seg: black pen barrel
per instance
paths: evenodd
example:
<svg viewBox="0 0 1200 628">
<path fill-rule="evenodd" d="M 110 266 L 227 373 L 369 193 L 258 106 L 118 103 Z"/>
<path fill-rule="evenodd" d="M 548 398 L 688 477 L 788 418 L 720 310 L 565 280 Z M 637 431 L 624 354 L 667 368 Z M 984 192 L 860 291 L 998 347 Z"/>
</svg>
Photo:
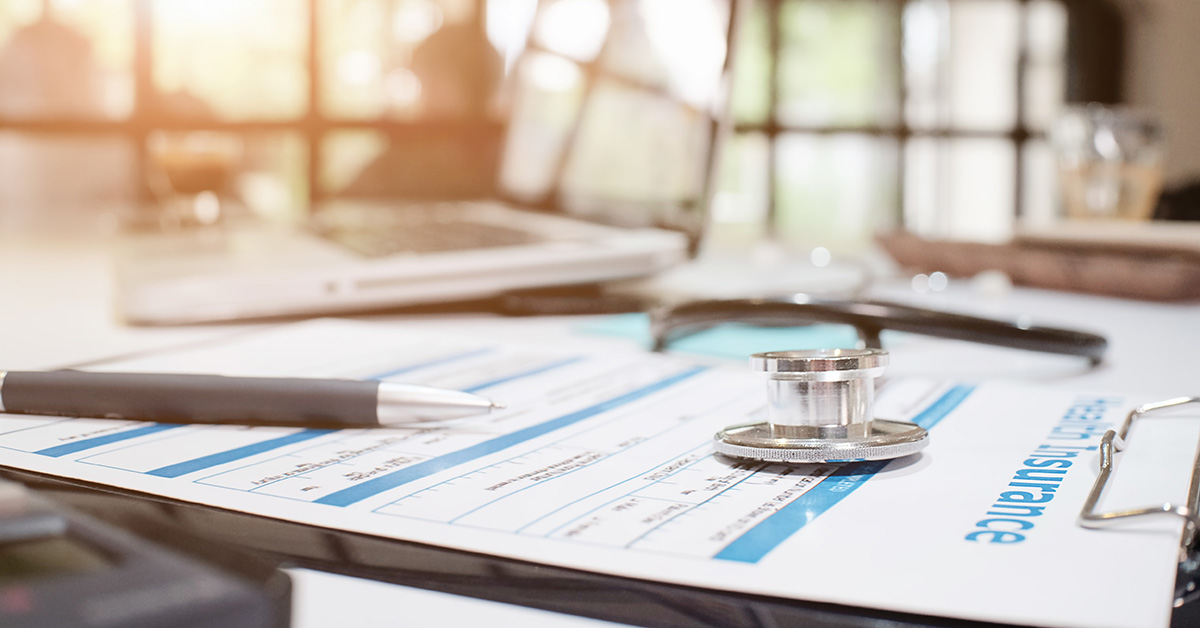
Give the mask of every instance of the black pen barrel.
<svg viewBox="0 0 1200 628">
<path fill-rule="evenodd" d="M 231 377 L 198 374 L 112 373 L 60 370 L 40 372 L 9 371 L 0 380 L 0 404 L 5 412 L 78 417 L 123 418 L 171 422 L 262 424 L 326 424 L 340 426 L 378 426 L 377 411 L 379 382 L 331 379 Z"/>
</svg>

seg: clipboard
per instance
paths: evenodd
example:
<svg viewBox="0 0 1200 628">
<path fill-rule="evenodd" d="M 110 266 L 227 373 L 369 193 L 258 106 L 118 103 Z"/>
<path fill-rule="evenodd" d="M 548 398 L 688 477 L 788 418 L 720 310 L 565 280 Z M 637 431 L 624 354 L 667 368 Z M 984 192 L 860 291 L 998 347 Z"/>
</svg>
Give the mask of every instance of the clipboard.
<svg viewBox="0 0 1200 628">
<path fill-rule="evenodd" d="M 130 528 L 165 524 L 202 538 L 253 552 L 281 566 L 306 568 L 486 600 L 652 628 L 769 628 L 794 625 L 818 628 L 880 628 L 896 626 L 915 628 L 984 628 L 1008 625 L 751 595 L 633 579 L 365 535 L 271 519 L 108 487 L 22 471 L 3 471 L 3 475 L 21 481 L 63 503 L 99 519 Z M 1181 563 L 1171 628 L 1184 628 L 1200 622 L 1200 572 Z"/>
<path fill-rule="evenodd" d="M 134 426 L 109 436 L 118 424 L 12 424 L 7 466 L 59 478 L 74 486 L 106 487 L 103 499 L 79 495 L 99 512 L 170 518 L 213 540 L 249 546 L 296 565 L 642 625 L 764 625 L 795 623 L 862 627 L 888 621 L 914 625 L 988 625 L 1002 617 L 1029 624 L 1092 625 L 1080 617 L 1105 617 L 1105 625 L 1167 625 L 1175 580 L 1175 538 L 1162 534 L 1104 542 L 1140 574 L 1142 594 L 1121 602 L 1122 581 L 1092 581 L 1104 563 L 1092 535 L 1076 526 L 1077 511 L 1095 476 L 1090 466 L 1102 429 L 1092 420 L 1083 430 L 1071 413 L 1101 404 L 1104 425 L 1114 424 L 1128 407 L 1119 397 L 1023 387 L 914 386 L 904 395 L 903 380 L 890 381 L 885 405 L 898 406 L 935 430 L 929 454 L 888 468 L 852 462 L 836 470 L 813 469 L 790 476 L 768 469 L 742 501 L 720 504 L 679 521 L 699 524 L 702 535 L 738 527 L 686 564 L 664 552 L 694 537 L 687 529 L 652 539 L 656 547 L 615 550 L 609 545 L 484 529 L 482 520 L 424 525 L 384 512 L 431 488 L 459 490 L 448 483 L 482 469 L 481 490 L 496 490 L 568 458 L 545 458 L 519 470 L 508 461 L 548 451 L 560 442 L 603 429 L 610 443 L 627 442 L 650 426 L 678 427 L 647 456 L 613 459 L 589 477 L 614 489 L 553 522 L 565 534 L 591 521 L 592 513 L 624 513 L 627 495 L 661 496 L 711 484 L 713 495 L 725 495 L 723 477 L 748 478 L 761 470 L 727 466 L 711 456 L 710 431 L 761 405 L 761 382 L 713 369 L 697 372 L 691 362 L 630 352 L 583 357 L 583 347 L 570 347 L 576 361 L 561 360 L 562 347 L 495 347 L 490 353 L 463 353 L 459 344 L 476 345 L 465 336 L 441 339 L 366 323 L 316 321 L 240 337 L 227 346 L 135 358 L 156 368 L 233 360 L 240 369 L 261 357 L 264 369 L 289 356 L 319 356 L 320 364 L 345 365 L 361 352 L 377 368 L 381 349 L 421 343 L 431 355 L 384 351 L 385 357 L 426 364 L 422 373 L 501 382 L 506 400 L 582 382 L 609 385 L 586 400 L 570 396 L 569 407 L 544 407 L 544 416 L 522 415 L 530 427 L 505 425 L 480 457 L 464 463 L 463 449 L 447 449 L 445 472 L 410 487 L 394 482 L 416 474 L 408 467 L 375 467 L 388 484 L 352 511 L 328 502 L 344 492 L 341 470 L 308 478 L 296 487 L 333 483 L 322 492 L 250 497 L 231 483 L 293 476 L 270 469 L 307 460 L 328 461 L 331 447 L 373 452 L 362 433 L 280 435 L 274 432 Z M 1053 453 L 1074 460 L 1061 492 L 1015 555 L 1011 546 L 976 544 L 982 525 L 1016 477 L 1042 465 L 1021 462 L 1064 429 L 1069 433 Z M 561 506 L 540 502 L 548 494 L 522 489 L 519 503 L 479 495 L 528 521 Z M 1027 606 L 1001 609 L 985 583 L 960 591 L 973 576 L 1029 596 Z M 569 489 L 579 476 L 538 472 L 540 489 L 572 499 L 590 494 Z M 611 381 L 595 376 L 631 364 L 655 369 L 632 381 Z M 1036 564 L 1061 587 L 1056 589 L 1005 566 Z M 1053 619 L 1037 619 L 1039 598 L 1053 604 Z M 1002 448 L 977 434 L 1012 436 Z M 187 448 L 192 436 L 201 437 L 205 450 Z M 880 513 L 901 513 L 879 529 Z M 1073 571 L 1061 572 L 1062 560 L 1079 561 Z M 507 585 L 528 573 L 530 586 Z M 441 497 L 434 506 L 464 507 Z M 635 400 L 646 404 L 620 415 Z M 763 511 L 764 500 L 784 505 Z M 734 406 L 713 403 L 713 393 Z M 444 437 L 473 437 L 474 430 Z M 1063 552 L 1062 533 L 1073 546 Z"/>
<path fill-rule="evenodd" d="M 1151 415 L 1159 415 L 1165 411 L 1193 404 L 1200 404 L 1200 397 L 1180 397 L 1142 405 L 1130 412 L 1118 430 L 1108 430 L 1100 440 L 1100 470 L 1094 485 L 1080 512 L 1079 523 L 1084 527 L 1103 530 L 1150 518 L 1172 517 L 1181 518 L 1184 524 L 1180 540 L 1179 564 L 1175 595 L 1175 609 L 1187 608 L 1194 614 L 1200 598 L 1200 554 L 1197 550 L 1200 530 L 1200 449 L 1198 449 L 1193 465 L 1186 498 L 1183 503 L 1167 502 L 1147 506 L 1098 511 L 1098 505 L 1116 470 L 1116 455 L 1129 446 L 1130 430 L 1134 423 Z M 1192 621 L 1200 619 L 1200 614 L 1195 614 Z"/>
</svg>

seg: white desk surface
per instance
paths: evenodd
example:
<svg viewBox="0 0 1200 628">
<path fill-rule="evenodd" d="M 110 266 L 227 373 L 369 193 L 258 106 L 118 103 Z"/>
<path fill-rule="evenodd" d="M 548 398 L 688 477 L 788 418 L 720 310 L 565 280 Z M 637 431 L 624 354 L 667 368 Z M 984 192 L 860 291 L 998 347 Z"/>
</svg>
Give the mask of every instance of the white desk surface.
<svg viewBox="0 0 1200 628">
<path fill-rule="evenodd" d="M 1038 324 L 1077 328 L 1107 335 L 1110 347 L 1105 365 L 1089 370 L 1080 358 L 1041 355 L 958 342 L 908 337 L 893 350 L 890 375 L 929 375 L 967 379 L 1005 378 L 1038 382 L 1069 382 L 1082 391 L 1130 391 L 1163 398 L 1199 394 L 1200 304 L 1160 304 L 1030 290 L 1001 290 L 962 280 L 939 292 L 916 293 L 904 282 L 877 289 L 876 296 L 923 306 L 1013 320 L 1026 316 Z M 14 370 L 70 366 L 117 355 L 157 350 L 232 334 L 251 326 L 221 325 L 178 328 L 132 328 L 121 325 L 110 307 L 112 281 L 106 241 L 0 235 L 0 368 Z M 294 625 L 299 628 L 352 624 L 359 627 L 480 625 L 579 626 L 612 624 L 507 605 L 297 569 L 292 573 L 296 585 Z M 488 319 L 485 324 L 510 326 L 514 335 L 545 336 L 546 330 L 567 333 L 561 322 L 535 319 Z M 449 324 L 472 326 L 482 321 L 463 317 Z M 399 324 L 430 325 L 431 319 L 409 319 Z M 355 609 L 352 619 L 345 609 Z"/>
</svg>

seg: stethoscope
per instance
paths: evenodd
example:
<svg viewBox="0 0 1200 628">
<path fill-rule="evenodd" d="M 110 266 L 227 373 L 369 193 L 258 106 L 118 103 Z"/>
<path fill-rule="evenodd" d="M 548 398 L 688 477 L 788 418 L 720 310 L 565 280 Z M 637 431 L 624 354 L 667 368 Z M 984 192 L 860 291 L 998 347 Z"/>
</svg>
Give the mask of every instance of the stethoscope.
<svg viewBox="0 0 1200 628">
<path fill-rule="evenodd" d="M 878 349 L 826 349 L 770 352 L 755 354 L 750 358 L 751 368 L 767 375 L 767 421 L 727 427 L 714 436 L 714 446 L 717 453 L 736 458 L 767 462 L 800 463 L 843 462 L 891 459 L 916 453 L 928 444 L 928 433 L 915 423 L 874 418 L 875 379 L 881 375 L 888 363 L 888 352 Z"/>
<path fill-rule="evenodd" d="M 914 423 L 874 418 L 875 381 L 888 364 L 888 353 L 880 348 L 880 331 L 888 329 L 1027 350 L 1085 357 L 1092 366 L 1099 364 L 1108 344 L 1102 336 L 1075 330 L 1032 325 L 1022 321 L 1011 323 L 876 301 L 821 301 L 801 296 L 777 300 L 722 300 L 700 301 L 661 307 L 651 312 L 651 327 L 655 349 L 664 349 L 672 339 L 728 321 L 754 325 L 783 326 L 817 323 L 840 323 L 854 325 L 865 348 L 765 352 L 751 356 L 749 365 L 767 376 L 767 421 L 727 427 L 714 435 L 714 448 L 719 454 L 752 461 L 790 463 L 818 463 L 893 459 L 917 453 L 929 443 L 927 431 Z"/>
</svg>

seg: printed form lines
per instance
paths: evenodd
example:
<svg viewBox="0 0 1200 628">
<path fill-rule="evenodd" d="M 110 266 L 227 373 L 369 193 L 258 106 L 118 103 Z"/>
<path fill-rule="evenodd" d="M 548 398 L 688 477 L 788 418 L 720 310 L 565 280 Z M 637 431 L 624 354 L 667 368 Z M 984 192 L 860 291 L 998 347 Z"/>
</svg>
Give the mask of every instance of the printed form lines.
<svg viewBox="0 0 1200 628">
<path fill-rule="evenodd" d="M 346 506 L 397 487 L 458 465 L 478 459 L 574 424 L 596 415 L 635 401 L 688 379 L 704 371 L 706 367 L 693 367 L 666 378 L 583 409 L 447 454 L 437 457 L 336 492 L 317 499 L 316 503 L 339 506 Z"/>
<path fill-rule="evenodd" d="M 156 423 L 142 427 L 75 441 L 39 450 L 33 453 L 51 457 L 61 457 L 110 444 L 152 435 L 168 430 L 185 427 L 181 424 L 160 424 Z"/>
<path fill-rule="evenodd" d="M 321 430 L 311 429 L 280 437 L 169 465 L 148 471 L 147 474 L 166 478 L 173 478 L 232 462 L 289 445 L 332 433 L 335 430 Z"/>
<path fill-rule="evenodd" d="M 849 464 L 842 468 L 842 472 L 853 471 L 834 482 L 823 482 L 804 494 L 803 498 L 793 501 L 740 536 L 717 554 L 715 558 L 740 562 L 755 563 L 805 525 L 834 506 L 885 467 L 890 460 Z M 932 428 L 961 404 L 975 390 L 975 386 L 965 385 L 955 385 L 913 418 L 912 422 L 926 429 Z"/>
<path fill-rule="evenodd" d="M 435 366 L 440 366 L 452 362 L 479 356 L 492 352 L 493 348 L 484 348 L 464 352 L 441 356 L 424 361 L 399 367 L 364 377 L 361 379 L 370 380 L 381 380 L 403 374 Z"/>
<path fill-rule="evenodd" d="M 564 479 L 595 466 L 611 462 L 628 453 L 655 442 L 672 431 L 685 427 L 695 415 L 673 415 L 670 406 L 662 410 L 660 421 L 647 426 L 644 421 L 637 427 L 654 430 L 614 447 L 606 442 L 604 431 L 627 433 L 619 425 L 630 418 L 625 416 L 614 416 L 602 423 L 562 438 L 539 448 L 454 477 L 380 507 L 375 511 L 392 516 L 405 516 L 428 520 L 458 523 L 463 519 L 499 502 L 522 495 L 529 490 L 541 490 L 547 482 Z M 419 498 L 427 493 L 438 492 L 451 496 L 457 488 L 472 494 L 472 486 L 482 486 L 489 490 L 501 489 L 507 485 L 521 485 L 454 515 L 447 515 L 444 510 L 440 517 L 428 511 L 421 514 L 401 512 L 405 501 Z M 603 488 L 595 490 L 586 489 L 585 495 L 549 512 L 527 521 L 511 530 L 520 533 L 575 504 L 589 500 L 604 492 L 612 492 L 618 487 L 688 459 L 693 462 L 704 456 L 698 451 L 708 449 L 706 444 L 682 455 L 673 454 L 661 462 L 629 474 L 628 469 L 619 471 L 629 478 L 616 484 L 606 478 Z M 731 403 L 707 409 L 710 414 L 720 414 Z M 636 413 L 643 414 L 651 408 L 641 407 Z M 485 481 L 490 477 L 495 477 L 495 481 Z"/>
<path fill-rule="evenodd" d="M 506 383 L 551 371 L 572 364 L 580 362 L 582 357 L 572 357 L 539 366 L 522 372 L 512 374 L 499 378 L 477 384 L 464 389 L 463 391 L 473 393 Z"/>
</svg>

